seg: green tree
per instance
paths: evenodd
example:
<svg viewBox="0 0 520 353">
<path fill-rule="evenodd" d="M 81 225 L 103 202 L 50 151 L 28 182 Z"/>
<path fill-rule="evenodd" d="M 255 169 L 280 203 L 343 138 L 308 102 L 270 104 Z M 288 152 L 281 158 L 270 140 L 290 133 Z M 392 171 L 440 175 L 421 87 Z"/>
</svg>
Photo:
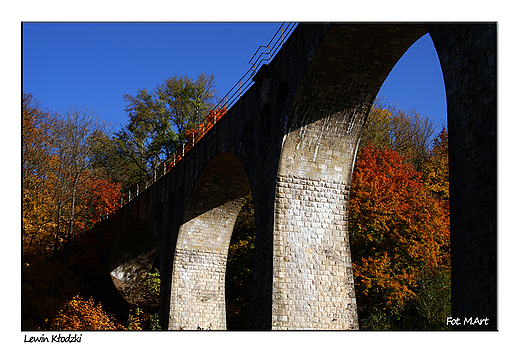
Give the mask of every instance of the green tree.
<svg viewBox="0 0 520 353">
<path fill-rule="evenodd" d="M 142 183 L 144 180 L 153 178 L 153 172 L 159 168 L 161 164 L 176 154 L 182 153 L 183 144 L 188 130 L 197 127 L 199 121 L 205 118 L 215 104 L 216 94 L 214 75 L 209 76 L 203 73 L 195 80 L 188 77 L 177 77 L 169 78 L 149 92 L 145 88 L 139 89 L 135 96 L 127 94 L 124 98 L 127 104 L 125 109 L 130 119 L 129 123 L 116 134 L 115 141 L 119 154 L 125 157 L 132 168 L 135 181 Z"/>
<path fill-rule="evenodd" d="M 121 293 L 127 302 L 132 305 L 139 319 L 143 330 L 161 330 L 158 312 L 160 288 L 160 276 L 159 269 L 153 266 L 152 270 L 141 275 L 134 283 L 122 285 L 120 289 Z"/>
</svg>

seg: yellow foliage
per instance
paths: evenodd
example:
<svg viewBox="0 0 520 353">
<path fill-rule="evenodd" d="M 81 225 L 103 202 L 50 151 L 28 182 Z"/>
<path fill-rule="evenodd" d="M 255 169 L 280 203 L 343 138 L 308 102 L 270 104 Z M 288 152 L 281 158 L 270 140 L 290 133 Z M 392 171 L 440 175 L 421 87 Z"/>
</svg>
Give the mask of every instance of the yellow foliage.
<svg viewBox="0 0 520 353">
<path fill-rule="evenodd" d="M 422 171 L 425 188 L 430 191 L 440 199 L 445 201 L 449 200 L 449 165 L 448 142 L 448 135 L 446 129 L 444 128 L 435 139 L 434 144 L 429 157 Z"/>
<path fill-rule="evenodd" d="M 61 309 L 51 323 L 51 330 L 123 330 L 124 327 L 114 322 L 112 318 L 106 314 L 100 303 L 95 304 L 91 296 L 88 300 L 84 300 L 81 296 L 77 295 Z"/>
<path fill-rule="evenodd" d="M 360 315 L 369 315 L 375 307 L 383 314 L 398 317 L 407 303 L 417 300 L 418 283 L 423 273 L 429 272 L 436 273 L 449 267 L 449 216 L 441 200 L 433 197 L 425 188 L 418 172 L 397 152 L 368 145 L 361 149 L 352 180 L 349 207 L 349 229 L 354 277 L 357 294 L 357 302 Z"/>
</svg>

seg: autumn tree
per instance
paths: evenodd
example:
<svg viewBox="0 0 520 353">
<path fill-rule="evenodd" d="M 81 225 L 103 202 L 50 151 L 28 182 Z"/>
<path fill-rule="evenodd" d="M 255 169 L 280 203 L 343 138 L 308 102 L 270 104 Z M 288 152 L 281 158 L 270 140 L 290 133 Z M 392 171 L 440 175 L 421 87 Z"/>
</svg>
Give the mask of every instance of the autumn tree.
<svg viewBox="0 0 520 353">
<path fill-rule="evenodd" d="M 56 316 L 52 320 L 50 330 L 79 330 L 83 331 L 88 330 L 142 330 L 138 312 L 131 316 L 130 322 L 127 327 L 120 324 L 111 316 L 107 314 L 100 303 L 96 303 L 92 297 L 86 300 L 80 295 L 76 295 L 60 309 Z"/>
<path fill-rule="evenodd" d="M 422 183 L 421 176 L 412 165 L 405 162 L 405 158 L 395 151 L 384 148 L 377 148 L 370 145 L 361 148 L 352 179 L 349 207 L 349 230 L 356 290 L 361 327 L 367 328 L 408 329 L 420 329 L 428 323 L 427 317 L 433 316 L 431 309 L 420 305 L 438 283 L 426 285 L 428 278 L 442 280 L 441 287 L 446 287 L 447 271 L 449 274 L 449 218 L 439 201 L 426 191 Z M 435 309 L 447 313 L 449 301 L 443 300 L 444 307 Z M 442 296 L 446 297 L 447 292 L 443 290 Z"/>
<path fill-rule="evenodd" d="M 52 321 L 51 330 L 116 330 L 122 328 L 118 325 L 108 316 L 99 303 L 96 304 L 92 298 L 86 300 L 80 296 L 77 295 L 61 309 Z"/>
<path fill-rule="evenodd" d="M 445 126 L 435 139 L 428 158 L 422 171 L 422 179 L 423 177 L 425 187 L 440 199 L 446 202 L 449 200 L 449 163 L 448 140 L 448 134 L 446 129 Z"/>
<path fill-rule="evenodd" d="M 434 132 L 433 122 L 428 117 L 420 115 L 417 111 L 413 110 L 406 111 L 395 105 L 385 108 L 380 104 L 376 104 L 372 107 L 367 119 L 360 143 L 360 148 L 371 143 L 374 147 L 388 148 L 397 152 L 406 157 L 407 161 L 413 164 L 416 170 L 421 171 L 424 164 L 428 159 Z"/>
<path fill-rule="evenodd" d="M 97 223 L 105 219 L 120 207 L 122 195 L 120 183 L 116 183 L 104 178 L 93 175 L 88 177 L 84 177 L 79 193 L 82 197 L 78 199 L 77 208 L 77 212 L 78 216 L 76 222 L 79 234 L 80 233 L 92 228 Z"/>
<path fill-rule="evenodd" d="M 90 179 L 96 177 L 96 170 L 92 168 L 93 157 L 97 151 L 104 148 L 104 137 L 108 130 L 108 126 L 93 113 L 86 109 L 77 108 L 72 105 L 67 111 L 65 115 L 58 120 L 52 136 L 54 142 L 53 157 L 55 161 L 52 173 L 55 180 L 54 196 L 53 197 L 56 216 L 56 230 L 54 250 L 54 257 L 58 256 L 58 251 L 66 249 L 67 245 L 75 234 L 76 223 L 84 216 L 81 212 L 84 208 L 86 198 L 91 198 L 94 189 L 89 188 L 92 184 Z"/>
<path fill-rule="evenodd" d="M 105 173 L 93 165 L 94 155 L 104 148 L 106 125 L 98 121 L 95 115 L 84 109 L 70 108 L 64 116 L 43 110 L 30 94 L 22 95 L 22 113 L 23 121 L 22 142 L 22 272 L 22 314 L 23 324 L 26 329 L 49 328 L 51 318 L 64 303 L 77 293 L 83 291 L 84 287 L 66 261 L 66 251 L 70 242 L 119 206 L 121 197 L 120 186 L 104 178 Z"/>
<path fill-rule="evenodd" d="M 392 149 L 393 143 L 391 132 L 392 128 L 392 113 L 388 110 L 379 105 L 380 106 L 372 106 L 366 121 L 359 144 L 360 151 L 364 147 L 370 144 L 376 147 Z"/>
<path fill-rule="evenodd" d="M 76 223 L 82 216 L 81 212 L 87 203 L 86 198 L 90 198 L 101 190 L 94 189 L 90 179 L 95 177 L 98 171 L 93 168 L 92 163 L 94 154 L 105 147 L 104 138 L 108 128 L 86 109 L 69 108 L 65 116 L 43 112 L 29 94 L 23 94 L 23 156 L 22 160 L 23 170 L 23 193 L 24 197 L 23 218 L 23 238 L 28 249 L 37 239 L 45 249 L 49 248 L 49 238 L 53 238 L 52 246 L 55 259 L 58 253 L 74 234 Z"/>
<path fill-rule="evenodd" d="M 53 161 L 52 153 L 53 143 L 51 132 L 56 123 L 55 118 L 48 112 L 42 109 L 37 101 L 29 94 L 23 93 L 22 100 L 22 244 L 24 250 L 29 249 L 36 251 L 44 251 L 52 246 L 49 234 L 53 224 L 52 196 L 53 178 L 49 175 Z"/>
</svg>

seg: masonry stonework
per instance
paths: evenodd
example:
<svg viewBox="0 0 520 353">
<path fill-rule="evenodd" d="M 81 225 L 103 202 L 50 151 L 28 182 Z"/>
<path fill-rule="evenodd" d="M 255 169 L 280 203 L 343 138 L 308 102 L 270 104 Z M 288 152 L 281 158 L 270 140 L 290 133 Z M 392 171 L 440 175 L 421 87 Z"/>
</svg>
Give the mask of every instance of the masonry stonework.
<svg viewBox="0 0 520 353">
<path fill-rule="evenodd" d="M 204 137 L 173 169 L 112 216 L 110 226 L 114 235 L 112 254 L 107 261 L 107 268 L 122 277 L 151 266 L 150 250 L 159 255 L 161 276 L 160 317 L 162 328 L 226 330 L 225 293 L 224 281 L 229 240 L 244 196 L 251 189 L 254 204 L 256 236 L 250 309 L 250 328 L 256 330 L 297 329 L 345 330 L 359 328 L 350 252 L 348 229 L 348 204 L 351 180 L 359 139 L 371 105 L 387 75 L 398 60 L 416 40 L 429 31 L 441 59 L 447 93 L 450 149 L 450 180 L 452 236 L 453 312 L 459 315 L 488 316 L 496 327 L 496 24 L 395 24 L 320 23 L 298 25 L 277 55 L 256 73 L 255 82 Z"/>
<path fill-rule="evenodd" d="M 466 325 L 462 327 L 454 326 L 455 329 L 474 330 L 497 330 L 497 324 L 497 124 L 497 89 L 496 85 L 497 61 L 497 29 L 494 23 L 471 23 L 463 24 L 429 25 L 428 29 L 438 53 L 444 75 L 447 99 L 450 167 L 450 194 L 452 282 L 452 313 L 453 317 L 489 319 L 489 325 Z"/>
</svg>

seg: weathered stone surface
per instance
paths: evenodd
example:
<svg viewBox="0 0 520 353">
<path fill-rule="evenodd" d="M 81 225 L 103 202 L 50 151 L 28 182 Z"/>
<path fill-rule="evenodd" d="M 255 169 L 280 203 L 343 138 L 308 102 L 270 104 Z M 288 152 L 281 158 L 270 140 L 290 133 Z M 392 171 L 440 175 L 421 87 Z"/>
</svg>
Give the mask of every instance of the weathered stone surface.
<svg viewBox="0 0 520 353">
<path fill-rule="evenodd" d="M 257 73 L 254 84 L 203 139 L 172 170 L 114 215 L 112 227 L 116 239 L 109 268 L 116 269 L 124 258 L 131 258 L 150 250 L 150 238 L 158 248 L 161 267 L 161 326 L 173 329 L 225 329 L 224 277 L 227 251 L 232 230 L 243 197 L 251 188 L 254 202 L 256 235 L 250 319 L 251 328 L 259 330 L 282 329 L 358 329 L 348 231 L 348 202 L 351 176 L 359 139 L 369 109 L 388 73 L 410 45 L 429 31 L 440 57 L 447 92 L 450 153 L 450 180 L 452 236 L 453 315 L 488 317 L 490 325 L 482 328 L 496 329 L 496 24 L 393 24 L 320 23 L 299 25 L 274 59 Z M 141 231 L 131 240 L 128 236 L 137 225 Z"/>
</svg>

